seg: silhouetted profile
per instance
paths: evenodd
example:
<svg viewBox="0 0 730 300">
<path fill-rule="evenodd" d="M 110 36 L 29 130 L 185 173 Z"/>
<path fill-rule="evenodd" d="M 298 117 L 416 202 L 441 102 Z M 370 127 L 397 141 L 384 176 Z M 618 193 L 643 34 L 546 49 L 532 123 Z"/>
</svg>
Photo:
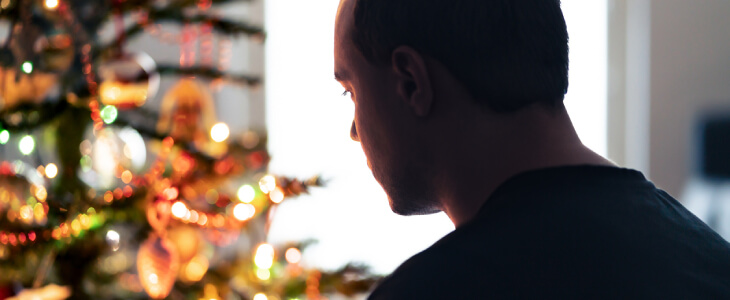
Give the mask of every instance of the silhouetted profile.
<svg viewBox="0 0 730 300">
<path fill-rule="evenodd" d="M 341 0 L 337 15 L 335 38 L 335 76 L 355 103 L 355 114 L 351 132 L 352 139 L 361 143 L 374 177 L 386 191 L 393 212 L 404 215 L 445 212 L 457 228 L 429 248 L 408 260 L 379 284 L 369 299 L 502 299 L 525 298 L 582 299 L 730 299 L 730 245 L 665 192 L 658 189 L 638 171 L 621 168 L 585 147 L 578 137 L 562 102 L 568 87 L 568 36 L 559 0 Z"/>
</svg>

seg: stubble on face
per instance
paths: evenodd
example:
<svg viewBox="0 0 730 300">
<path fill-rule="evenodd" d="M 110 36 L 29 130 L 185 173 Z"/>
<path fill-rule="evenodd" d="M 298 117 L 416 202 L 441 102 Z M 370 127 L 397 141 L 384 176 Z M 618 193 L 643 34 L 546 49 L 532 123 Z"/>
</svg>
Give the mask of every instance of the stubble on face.
<svg viewBox="0 0 730 300">
<path fill-rule="evenodd" d="M 355 122 L 360 142 L 374 176 L 386 192 L 392 211 L 400 215 L 419 215 L 439 212 L 434 190 L 427 180 L 432 173 L 428 164 L 428 151 L 419 145 L 418 140 L 409 133 L 402 122 L 409 111 L 395 94 L 395 88 L 388 88 L 388 82 L 383 82 L 383 78 L 388 78 L 388 68 L 377 68 L 367 61 L 354 45 L 351 35 L 354 28 L 354 8 L 357 0 L 342 0 L 338 9 L 335 33 L 335 72 L 341 74 L 348 74 L 349 78 L 342 85 L 350 85 L 356 97 Z"/>
</svg>

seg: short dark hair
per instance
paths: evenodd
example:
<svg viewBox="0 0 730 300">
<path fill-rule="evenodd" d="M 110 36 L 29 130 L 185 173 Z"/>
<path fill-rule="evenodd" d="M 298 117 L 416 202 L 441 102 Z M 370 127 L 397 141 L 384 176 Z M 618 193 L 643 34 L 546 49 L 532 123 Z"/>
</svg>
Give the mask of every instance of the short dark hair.
<svg viewBox="0 0 730 300">
<path fill-rule="evenodd" d="M 536 102 L 554 105 L 561 103 L 568 88 L 568 33 L 559 0 L 357 0 L 354 12 L 354 23 L 353 42 L 369 62 L 376 64 L 390 63 L 392 51 L 398 46 L 406 45 L 443 63 L 449 70 L 481 104 L 498 112 L 514 111 Z"/>
</svg>

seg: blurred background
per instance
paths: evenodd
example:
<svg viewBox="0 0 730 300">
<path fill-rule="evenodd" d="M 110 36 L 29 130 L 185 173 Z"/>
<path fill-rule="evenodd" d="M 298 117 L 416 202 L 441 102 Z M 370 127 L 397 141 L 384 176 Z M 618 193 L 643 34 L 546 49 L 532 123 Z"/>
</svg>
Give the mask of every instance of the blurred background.
<svg viewBox="0 0 730 300">
<path fill-rule="evenodd" d="M 730 135 L 727 124 L 730 113 L 730 21 L 726 16 L 730 11 L 730 2 L 721 0 L 684 1 L 680 0 L 563 0 L 562 5 L 570 37 L 570 86 L 565 102 L 580 137 L 586 145 L 622 166 L 638 169 L 657 185 L 681 201 L 722 233 L 726 238 L 730 237 L 730 208 L 717 209 L 730 206 L 730 196 L 727 185 Z M 269 36 L 266 47 L 266 83 L 269 144 L 273 158 L 270 169 L 295 174 L 320 173 L 331 180 L 327 188 L 314 190 L 310 201 L 286 203 L 280 211 L 283 220 L 272 227 L 272 239 L 284 239 L 302 235 L 317 237 L 321 242 L 307 253 L 312 263 L 332 267 L 352 259 L 365 261 L 379 272 L 387 273 L 408 257 L 426 247 L 454 228 L 445 215 L 399 217 L 390 212 L 385 195 L 368 170 L 359 144 L 348 139 L 354 108 L 348 97 L 340 97 L 342 87 L 332 79 L 333 20 L 338 1 L 332 0 L 315 3 L 281 0 L 267 0 L 266 27 Z M 705 137 L 707 121 L 716 123 L 710 135 Z M 713 172 L 703 167 L 706 161 L 719 169 Z M 287 126 L 297 123 L 299 130 L 293 131 Z M 312 14 L 300 14 L 305 9 Z"/>
<path fill-rule="evenodd" d="M 0 92 L 0 274 L 0 297 L 56 299 L 131 298 L 321 299 L 361 299 L 375 281 L 455 228 L 444 214 L 404 217 L 391 213 L 385 194 L 369 172 L 360 145 L 348 137 L 355 107 L 333 77 L 334 19 L 339 0 L 255 0 L 245 1 L 203 0 L 0 0 L 0 43 L 3 47 Z M 624 167 L 638 169 L 724 236 L 730 239 L 730 54 L 730 2 L 723 0 L 561 0 L 570 36 L 570 87 L 565 102 L 580 137 L 587 146 Z M 81 260 L 86 261 L 75 282 L 62 278 Z M 3 191 L 25 195 L 4 201 Z M 21 181 L 28 191 L 12 190 Z M 23 219 L 24 209 L 32 215 L 27 223 Z"/>
</svg>

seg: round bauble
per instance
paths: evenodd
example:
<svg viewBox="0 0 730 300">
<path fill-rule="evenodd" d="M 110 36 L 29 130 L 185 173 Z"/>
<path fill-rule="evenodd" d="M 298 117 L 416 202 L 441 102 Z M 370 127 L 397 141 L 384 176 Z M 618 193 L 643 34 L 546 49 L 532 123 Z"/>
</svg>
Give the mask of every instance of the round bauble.
<svg viewBox="0 0 730 300">
<path fill-rule="evenodd" d="M 102 103 L 106 105 L 113 105 L 121 109 L 127 109 L 142 106 L 148 99 L 153 98 L 159 87 L 160 81 L 160 77 L 153 59 L 147 54 L 141 52 L 136 54 L 126 54 L 103 63 L 99 68 L 99 74 L 102 80 L 99 89 L 99 95 Z"/>
<path fill-rule="evenodd" d="M 145 291 L 151 298 L 158 299 L 165 298 L 170 292 L 174 284 L 179 267 L 179 259 L 174 245 L 166 239 L 153 234 L 141 246 L 138 253 L 137 262 L 137 266 L 139 278 Z"/>
</svg>

